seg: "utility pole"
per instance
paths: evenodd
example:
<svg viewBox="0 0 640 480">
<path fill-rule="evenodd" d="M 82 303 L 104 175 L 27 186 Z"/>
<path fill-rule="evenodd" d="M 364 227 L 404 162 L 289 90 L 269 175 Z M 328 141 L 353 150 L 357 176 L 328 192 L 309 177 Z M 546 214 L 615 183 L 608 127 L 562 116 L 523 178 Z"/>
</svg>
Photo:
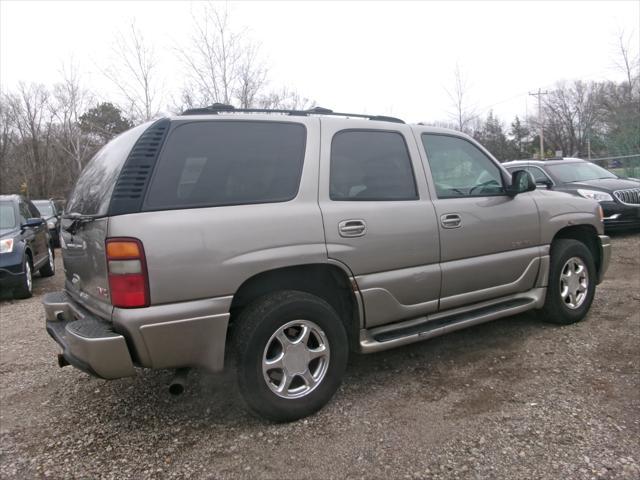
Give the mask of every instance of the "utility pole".
<svg viewBox="0 0 640 480">
<path fill-rule="evenodd" d="M 530 91 L 529 95 L 536 96 L 538 101 L 538 118 L 540 126 L 540 160 L 544 160 L 544 139 L 543 141 L 544 136 L 543 121 L 542 115 L 541 100 L 542 95 L 546 95 L 550 92 L 546 91 L 542 92 L 539 87 L 537 94 L 536 92 L 531 93 Z"/>
<path fill-rule="evenodd" d="M 591 144 L 589 136 L 587 139 L 587 140 L 588 160 L 591 161 Z"/>
</svg>

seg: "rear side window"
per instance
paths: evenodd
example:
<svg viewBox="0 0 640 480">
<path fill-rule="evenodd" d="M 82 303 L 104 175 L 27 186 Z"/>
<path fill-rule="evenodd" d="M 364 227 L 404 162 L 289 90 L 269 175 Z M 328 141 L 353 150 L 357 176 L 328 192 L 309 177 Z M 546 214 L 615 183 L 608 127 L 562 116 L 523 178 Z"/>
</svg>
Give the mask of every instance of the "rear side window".
<svg viewBox="0 0 640 480">
<path fill-rule="evenodd" d="M 304 158 L 307 131 L 303 125 L 290 123 L 246 121 L 206 121 L 188 123 L 177 127 L 170 135 L 156 167 L 145 203 L 145 210 L 164 208 L 182 208 L 278 202 L 291 200 L 297 195 Z"/>
<path fill-rule="evenodd" d="M 418 198 L 416 187 L 408 151 L 404 138 L 400 133 L 374 130 L 347 130 L 336 133 L 332 142 L 330 168 L 330 199 L 338 201 L 380 201 L 413 200 Z"/>
</svg>

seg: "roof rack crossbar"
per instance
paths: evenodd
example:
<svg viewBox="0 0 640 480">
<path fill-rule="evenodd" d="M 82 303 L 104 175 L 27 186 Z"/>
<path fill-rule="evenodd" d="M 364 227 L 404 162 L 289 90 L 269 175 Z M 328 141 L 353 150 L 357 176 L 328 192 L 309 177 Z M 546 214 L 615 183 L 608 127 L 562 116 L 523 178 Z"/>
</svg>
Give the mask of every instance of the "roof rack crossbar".
<svg viewBox="0 0 640 480">
<path fill-rule="evenodd" d="M 194 108 L 183 111 L 182 115 L 196 115 L 211 114 L 216 115 L 220 113 L 275 113 L 296 116 L 324 115 L 363 118 L 378 121 L 384 121 L 398 123 L 406 123 L 402 120 L 395 117 L 379 115 L 355 114 L 351 113 L 333 112 L 332 110 L 320 107 L 316 107 L 306 110 L 282 109 L 269 109 L 253 108 L 237 109 L 230 105 L 216 103 L 208 107 Z"/>
</svg>

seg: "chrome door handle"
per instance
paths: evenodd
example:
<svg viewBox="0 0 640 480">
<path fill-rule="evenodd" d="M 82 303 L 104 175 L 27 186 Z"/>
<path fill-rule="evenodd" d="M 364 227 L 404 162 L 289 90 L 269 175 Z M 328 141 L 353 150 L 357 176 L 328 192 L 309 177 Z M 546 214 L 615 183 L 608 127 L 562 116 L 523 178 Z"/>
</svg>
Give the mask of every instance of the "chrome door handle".
<svg viewBox="0 0 640 480">
<path fill-rule="evenodd" d="M 338 227 L 340 236 L 345 237 L 354 237 L 363 236 L 366 232 L 366 223 L 362 220 L 344 220 L 339 223 Z"/>
<path fill-rule="evenodd" d="M 458 228 L 462 226 L 462 220 L 459 214 L 445 214 L 440 217 L 441 224 L 443 228 L 447 228 L 450 229 L 454 228 Z"/>
</svg>

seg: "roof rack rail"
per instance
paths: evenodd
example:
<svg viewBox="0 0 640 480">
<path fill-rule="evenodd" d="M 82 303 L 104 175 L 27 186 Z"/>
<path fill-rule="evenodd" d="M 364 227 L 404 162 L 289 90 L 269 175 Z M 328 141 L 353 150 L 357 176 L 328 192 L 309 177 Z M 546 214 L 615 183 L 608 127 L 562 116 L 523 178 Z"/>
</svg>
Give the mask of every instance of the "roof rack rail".
<svg viewBox="0 0 640 480">
<path fill-rule="evenodd" d="M 335 112 L 329 109 L 321 107 L 316 107 L 306 110 L 280 109 L 265 109 L 255 108 L 237 109 L 231 105 L 216 103 L 210 106 L 206 107 L 188 109 L 182 112 L 182 115 L 195 115 L 212 114 L 216 115 L 220 113 L 274 113 L 295 116 L 325 115 L 362 118 L 378 121 L 384 121 L 404 124 L 405 122 L 399 118 L 381 115 L 375 115 L 359 114 Z"/>
</svg>

